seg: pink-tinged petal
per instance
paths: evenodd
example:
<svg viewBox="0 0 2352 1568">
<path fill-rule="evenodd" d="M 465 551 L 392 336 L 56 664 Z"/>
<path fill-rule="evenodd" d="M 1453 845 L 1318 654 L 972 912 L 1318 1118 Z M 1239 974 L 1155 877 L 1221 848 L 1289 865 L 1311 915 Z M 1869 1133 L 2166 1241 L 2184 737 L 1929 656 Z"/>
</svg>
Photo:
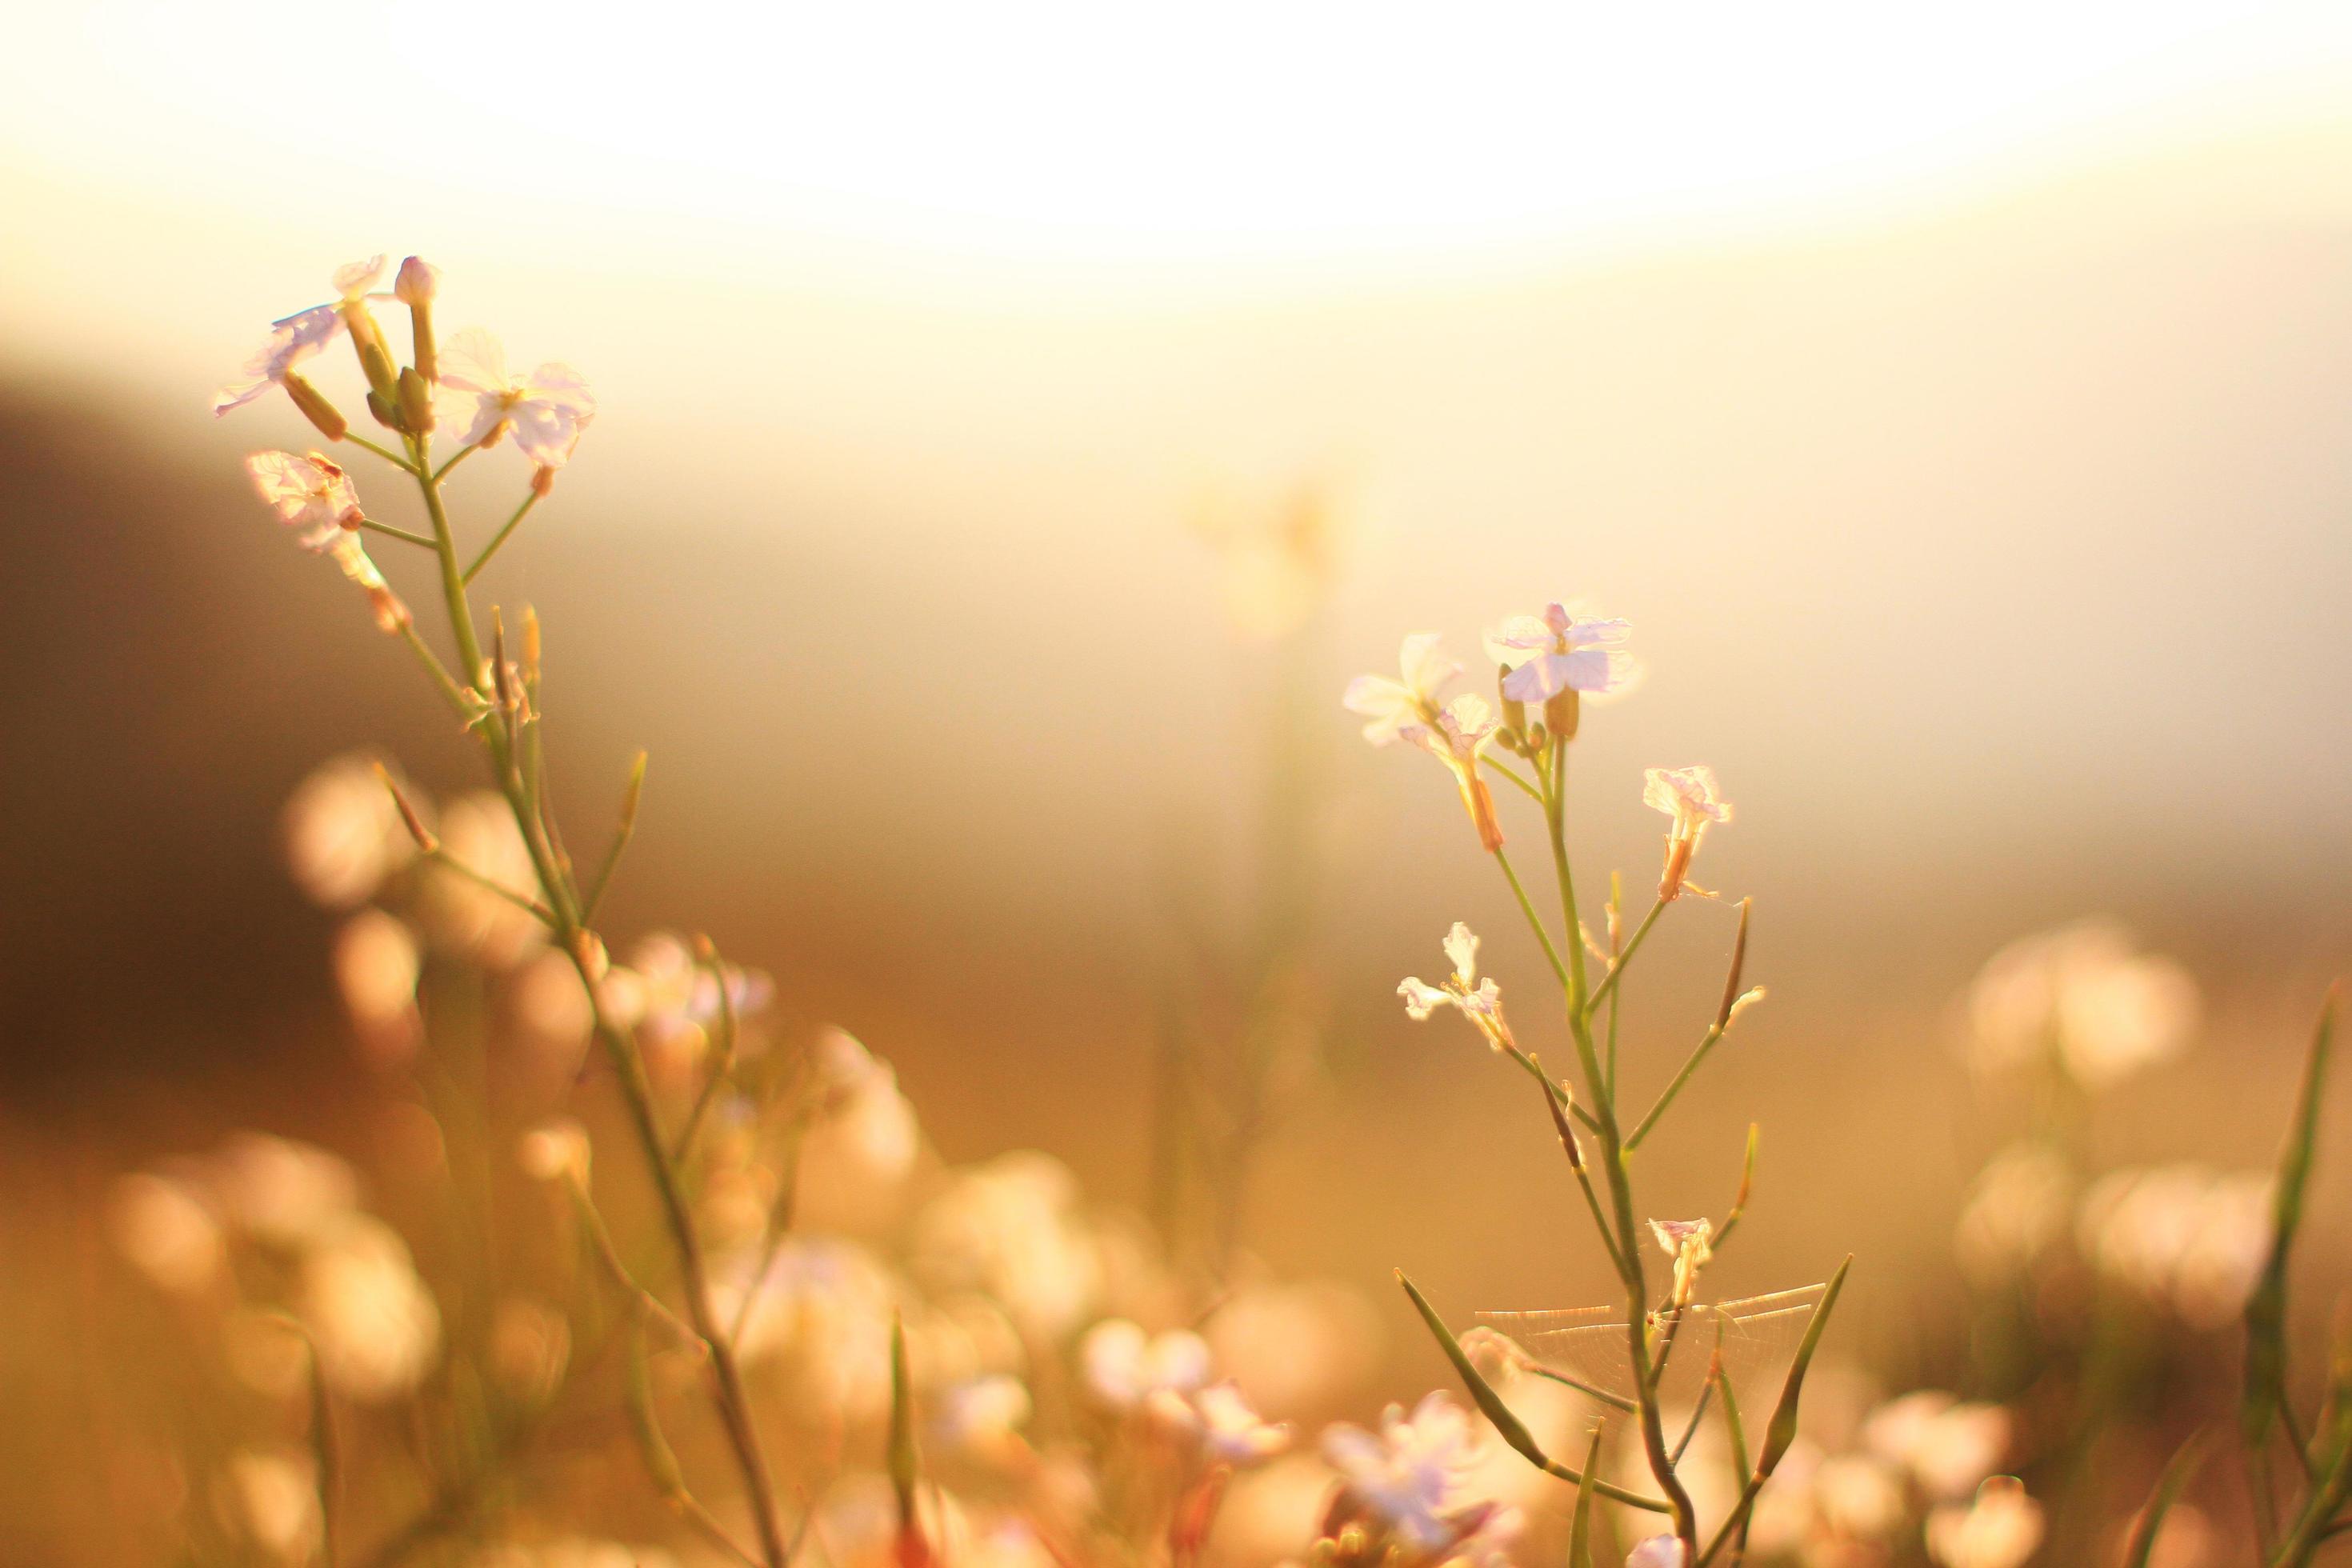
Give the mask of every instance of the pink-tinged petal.
<svg viewBox="0 0 2352 1568">
<path fill-rule="evenodd" d="M 445 382 L 433 398 L 436 426 L 454 434 L 459 447 L 472 447 L 487 439 L 507 416 L 498 397 L 453 388 Z"/>
<path fill-rule="evenodd" d="M 1566 635 L 1571 647 L 1612 646 L 1624 642 L 1631 636 L 1631 623 L 1622 618 L 1583 618 L 1575 620 L 1567 629 Z"/>
<path fill-rule="evenodd" d="M 320 352 L 344 331 L 347 323 L 336 306 L 331 304 L 309 308 L 273 323 L 272 349 L 294 355 L 294 363 Z"/>
<path fill-rule="evenodd" d="M 348 301 L 362 297 L 380 279 L 385 268 L 386 257 L 381 253 L 363 261 L 352 263 L 336 268 L 332 278 L 332 285 L 341 300 Z"/>
<path fill-rule="evenodd" d="M 1438 688 L 1461 671 L 1461 666 L 1442 653 L 1440 633 L 1419 633 L 1404 637 L 1401 649 L 1400 668 L 1404 685 L 1413 693 L 1424 699 L 1433 696 Z"/>
<path fill-rule="evenodd" d="M 1517 664 L 1530 653 L 1549 649 L 1554 642 L 1554 634 L 1542 619 L 1535 616 L 1522 615 L 1510 616 L 1486 633 L 1483 640 L 1488 656 L 1497 664 Z"/>
<path fill-rule="evenodd" d="M 454 334 L 439 350 L 437 366 L 441 384 L 459 390 L 501 397 L 512 388 L 502 344 L 495 335 L 477 326 Z"/>
<path fill-rule="evenodd" d="M 395 276 L 394 295 L 401 302 L 412 307 L 421 304 L 430 304 L 438 293 L 441 269 L 412 255 L 404 260 Z"/>
<path fill-rule="evenodd" d="M 277 384 L 266 376 L 226 384 L 215 395 L 211 405 L 212 412 L 216 416 L 224 415 L 233 409 L 246 405 L 270 390 Z"/>
<path fill-rule="evenodd" d="M 1397 994 L 1404 999 L 1408 1016 L 1416 1021 L 1425 1021 L 1438 1006 L 1452 1005 L 1454 1000 L 1451 994 L 1440 988 L 1427 985 L 1416 977 L 1408 977 L 1398 985 Z"/>
<path fill-rule="evenodd" d="M 551 468 L 561 468 L 568 460 L 577 444 L 586 421 L 568 409 L 533 399 L 525 399 L 508 409 L 517 448 L 536 465 Z"/>
<path fill-rule="evenodd" d="M 572 367 L 560 362 L 546 362 L 537 367 L 527 381 L 525 389 L 532 401 L 544 402 L 570 412 L 583 426 L 593 417 L 597 405 L 584 377 Z"/>
<path fill-rule="evenodd" d="M 1542 619 L 1547 627 L 1557 637 L 1567 633 L 1574 619 L 1563 604 L 1555 601 L 1548 604 L 1542 614 Z"/>
</svg>

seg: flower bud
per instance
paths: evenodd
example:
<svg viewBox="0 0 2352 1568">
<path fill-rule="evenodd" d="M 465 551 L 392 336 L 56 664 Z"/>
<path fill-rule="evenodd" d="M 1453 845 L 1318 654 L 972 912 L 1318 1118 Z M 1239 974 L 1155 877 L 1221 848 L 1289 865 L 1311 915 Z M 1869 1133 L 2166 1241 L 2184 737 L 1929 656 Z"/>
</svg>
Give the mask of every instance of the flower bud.
<svg viewBox="0 0 2352 1568">
<path fill-rule="evenodd" d="M 410 433 L 423 434 L 434 428 L 431 386 L 426 378 L 415 368 L 402 368 L 398 377 L 399 405 L 404 428 Z"/>
<path fill-rule="evenodd" d="M 428 384 L 437 381 L 437 357 L 430 309 L 438 290 L 439 269 L 413 256 L 404 261 L 396 276 L 394 291 L 396 298 L 410 310 L 412 321 L 414 369 Z"/>
<path fill-rule="evenodd" d="M 1547 700 L 1545 707 L 1546 724 L 1554 737 L 1562 742 L 1572 741 L 1576 736 L 1580 717 L 1580 693 L 1573 688 L 1565 688 Z"/>
<path fill-rule="evenodd" d="M 348 431 L 348 423 L 336 408 L 310 384 L 299 374 L 289 372 L 282 378 L 282 385 L 298 408 L 329 440 L 341 440 Z"/>
<path fill-rule="evenodd" d="M 397 391 L 395 386 L 394 398 L 387 398 L 373 389 L 366 395 L 366 405 L 373 417 L 385 428 L 397 432 L 403 431 L 400 410 L 396 402 Z"/>
</svg>

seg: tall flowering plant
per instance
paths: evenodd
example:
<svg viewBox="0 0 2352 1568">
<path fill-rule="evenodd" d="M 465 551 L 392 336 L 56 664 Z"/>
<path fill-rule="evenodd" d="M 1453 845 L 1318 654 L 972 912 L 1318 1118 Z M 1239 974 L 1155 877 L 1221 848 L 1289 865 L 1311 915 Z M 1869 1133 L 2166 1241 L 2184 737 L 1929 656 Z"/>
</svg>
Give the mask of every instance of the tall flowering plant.
<svg viewBox="0 0 2352 1568">
<path fill-rule="evenodd" d="M 1408 976 L 1398 989 L 1414 1020 L 1451 1009 L 1540 1086 L 1549 1116 L 1622 1293 L 1621 1377 L 1557 1370 L 1637 1434 L 1647 1479 L 1626 1486 L 1596 1474 L 1600 1436 L 1581 1468 L 1549 1455 L 1416 1287 L 1403 1284 L 1479 1406 L 1507 1442 L 1537 1467 L 1579 1487 L 1579 1525 L 1571 1549 L 1580 1565 L 1592 1560 L 1586 1518 L 1594 1494 L 1652 1516 L 1663 1526 L 1634 1547 L 1631 1562 L 1690 1568 L 1741 1556 L 1758 1497 L 1793 1442 L 1803 1377 L 1846 1276 L 1844 1263 L 1820 1291 L 1796 1293 L 1813 1311 L 1753 1453 L 1720 1352 L 1701 1342 L 1701 1273 L 1735 1231 L 1748 1200 L 1756 1145 L 1751 1133 L 1740 1189 L 1722 1220 L 1652 1218 L 1637 1196 L 1635 1158 L 1719 1044 L 1764 993 L 1743 983 L 1750 905 L 1739 901 L 1727 981 L 1707 1028 L 1647 1106 L 1635 1114 L 1631 1074 L 1621 1076 L 1619 1020 L 1625 976 L 1659 921 L 1688 895 L 1717 899 L 1692 879 L 1703 835 L 1733 817 L 1712 770 L 1703 766 L 1649 769 L 1642 798 L 1670 819 L 1660 877 L 1650 909 L 1628 930 L 1621 880 L 1612 877 L 1599 942 L 1586 929 L 1570 850 L 1569 767 L 1585 700 L 1624 691 L 1637 678 L 1625 621 L 1580 616 L 1556 602 L 1538 615 L 1509 617 L 1484 639 L 1496 671 L 1496 700 L 1445 690 L 1461 671 L 1431 633 L 1405 638 L 1397 676 L 1360 676 L 1343 695 L 1374 746 L 1419 748 L 1447 770 L 1481 850 L 1492 858 L 1544 955 L 1559 998 L 1558 1018 L 1578 1071 L 1563 1078 L 1549 1071 L 1507 1013 L 1501 984 L 1478 973 L 1478 938 L 1457 921 L 1443 942 L 1449 971 L 1435 984 Z M 1725 1427 L 1741 1479 L 1738 1497 L 1723 1518 L 1705 1521 L 1681 1467 L 1709 1406 Z M 1496 792 L 1523 795 L 1538 814 L 1556 889 L 1556 912 L 1549 919 L 1512 859 Z M 1671 1409 L 1664 1378 L 1680 1340 L 1683 1358 L 1712 1356 L 1697 1409 Z M 1372 1562 L 1391 1549 L 1413 1558 L 1413 1542 L 1360 1527 L 1336 1556 Z M 1540 1360 L 1549 1331 L 1529 1315 L 1506 1357 Z"/>
<path fill-rule="evenodd" d="M 505 868 L 476 864 L 436 833 L 388 771 L 381 779 L 422 858 L 520 912 L 570 964 L 646 1163 L 673 1252 L 684 1311 L 678 1328 L 708 1364 L 708 1389 L 749 1503 L 759 1563 L 781 1568 L 790 1554 L 767 1459 L 737 1360 L 735 1337 L 720 1321 L 685 1175 L 731 1065 L 723 1052 L 681 1126 L 666 1127 L 635 1034 L 616 1016 L 597 912 L 630 837 L 644 772 L 641 754 L 607 847 L 584 866 L 573 859 L 545 787 L 541 626 L 526 608 L 512 638 L 495 606 L 486 618 L 473 600 L 474 583 L 551 491 L 597 411 L 584 377 L 565 363 L 544 363 L 527 374 L 511 374 L 498 339 L 477 328 L 440 340 L 435 318 L 440 272 L 414 256 L 399 265 L 390 292 L 380 292 L 385 257 L 339 268 L 331 280 L 336 298 L 276 321 L 238 380 L 215 396 L 215 412 L 225 415 L 281 392 L 329 445 L 358 449 L 416 491 L 428 528 L 415 531 L 373 516 L 346 468 L 321 451 L 255 453 L 247 466 L 262 498 L 309 549 L 330 555 L 367 596 L 378 627 L 400 639 L 478 748 L 488 782 L 523 850 L 520 882 Z M 504 521 L 481 538 L 460 527 L 446 502 L 445 483 L 457 465 L 504 446 L 528 464 L 523 493 Z M 370 542 L 430 555 L 453 664 L 445 658 L 371 558 Z M 367 436 L 304 374 L 304 366 L 340 340 L 348 340 L 365 382 L 365 409 L 380 437 Z M 724 1013 L 735 1003 L 740 981 L 706 947 L 690 961 Z M 407 314 L 409 357 L 404 364 L 375 312 L 391 303 Z M 551 1146 L 536 1156 L 551 1172 L 585 1166 Z M 647 1313 L 674 1316 L 640 1291 Z"/>
</svg>

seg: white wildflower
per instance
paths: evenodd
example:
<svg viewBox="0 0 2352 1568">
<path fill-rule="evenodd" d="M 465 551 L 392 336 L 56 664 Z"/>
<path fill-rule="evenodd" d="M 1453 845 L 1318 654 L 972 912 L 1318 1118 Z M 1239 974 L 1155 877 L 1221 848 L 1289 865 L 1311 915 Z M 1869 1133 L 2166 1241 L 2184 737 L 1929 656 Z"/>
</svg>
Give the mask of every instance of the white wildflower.
<svg viewBox="0 0 2352 1568">
<path fill-rule="evenodd" d="M 1425 1022 L 1440 1005 L 1454 1007 L 1477 1027 L 1492 1047 L 1499 1051 L 1512 1044 L 1512 1037 L 1503 1016 L 1498 984 L 1491 978 L 1479 980 L 1475 959 L 1479 940 L 1459 921 L 1453 925 L 1442 944 L 1454 969 L 1443 985 L 1430 985 L 1415 976 L 1408 976 L 1398 985 L 1398 994 L 1403 998 L 1409 1018 Z"/>
<path fill-rule="evenodd" d="M 1706 827 L 1712 823 L 1728 823 L 1733 808 L 1722 798 L 1712 769 L 1703 764 L 1684 768 L 1651 768 L 1646 770 L 1643 803 L 1671 816 L 1665 863 L 1659 888 L 1659 898 L 1670 900 L 1679 897 L 1691 860 Z"/>
<path fill-rule="evenodd" d="M 500 342 L 478 327 L 459 332 L 439 351 L 439 390 L 435 402 L 436 423 L 454 432 L 461 447 L 488 446 L 510 431 L 518 449 L 539 468 L 553 469 L 564 466 L 596 411 L 596 404 L 580 373 L 559 362 L 543 363 L 527 376 L 510 374 Z"/>
<path fill-rule="evenodd" d="M 1117 1409 L 1132 1409 L 1156 1392 L 1190 1393 L 1206 1383 L 1210 1369 L 1210 1349 L 1198 1334 L 1185 1330 L 1171 1330 L 1153 1337 L 1132 1321 L 1112 1320 L 1096 1324 L 1081 1340 L 1079 1354 L 1087 1383 L 1097 1397 Z"/>
<path fill-rule="evenodd" d="M 1633 659 L 1619 647 L 1631 634 L 1627 621 L 1577 616 L 1555 601 L 1538 616 L 1513 616 L 1486 634 L 1486 651 L 1498 663 L 1515 667 L 1502 683 L 1502 694 L 1510 701 L 1534 704 L 1569 691 L 1602 696 L 1625 689 L 1637 672 Z"/>
<path fill-rule="evenodd" d="M 1341 699 L 1345 707 L 1370 719 L 1362 732 L 1373 745 L 1386 745 L 1397 741 L 1407 725 L 1433 723 L 1437 710 L 1437 693 L 1462 668 L 1441 652 L 1439 633 L 1419 633 L 1407 637 L 1402 645 L 1399 679 L 1367 674 L 1353 679 Z"/>
</svg>

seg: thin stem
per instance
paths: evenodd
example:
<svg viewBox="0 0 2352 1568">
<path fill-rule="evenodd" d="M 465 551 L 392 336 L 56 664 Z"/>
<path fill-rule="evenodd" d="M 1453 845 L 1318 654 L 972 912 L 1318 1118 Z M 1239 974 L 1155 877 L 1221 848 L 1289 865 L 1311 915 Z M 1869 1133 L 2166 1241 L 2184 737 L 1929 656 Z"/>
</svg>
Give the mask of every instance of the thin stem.
<svg viewBox="0 0 2352 1568">
<path fill-rule="evenodd" d="M 687 1164 L 698 1131 L 709 1110 L 732 1075 L 738 1046 L 738 1021 L 726 967 L 714 949 L 702 938 L 702 950 L 697 961 L 710 973 L 718 992 L 720 1030 L 711 1070 L 676 1140 L 673 1160 L 681 1166 Z"/>
<path fill-rule="evenodd" d="M 434 539 L 427 536 L 368 518 L 362 517 L 358 525 L 362 529 L 427 549 L 436 549 Z"/>
<path fill-rule="evenodd" d="M 464 691 L 431 647 L 415 630 L 413 623 L 404 619 L 398 630 L 429 676 L 459 717 L 470 722 L 476 710 L 467 700 Z"/>
<path fill-rule="evenodd" d="M 1513 1053 L 1547 1090 L 1547 1105 L 1563 1150 L 1585 1199 L 1614 1273 L 1622 1281 L 1628 1278 L 1626 1265 L 1611 1234 L 1611 1228 L 1599 1202 L 1588 1169 L 1562 1109 L 1584 1114 L 1531 1058 L 1514 1049 Z M 1634 1407 L 1629 1403 L 1623 1407 L 1630 1413 Z M 1583 1116 L 1590 1125 L 1591 1117 Z"/>
<path fill-rule="evenodd" d="M 494 776 L 507 799 L 547 899 L 558 945 L 566 952 L 589 1000 L 594 1034 L 614 1069 L 635 1131 L 650 1168 L 666 1224 L 677 1251 L 688 1321 L 709 1350 L 718 1409 L 742 1476 L 768 1568 L 785 1568 L 789 1558 L 768 1468 L 730 1342 L 722 1333 L 712 1308 L 701 1244 L 654 1109 L 650 1084 L 633 1039 L 605 1015 L 593 964 L 594 939 L 581 920 L 576 891 L 554 858 L 501 726 L 485 725 L 479 731 L 490 752 Z M 465 669 L 478 673 L 482 668 L 481 651 L 446 507 L 429 467 L 429 437 L 412 437 L 413 465 L 431 522 L 451 626 Z"/>
<path fill-rule="evenodd" d="M 1712 1025 L 1697 1047 L 1685 1060 L 1673 1079 L 1626 1139 L 1625 1148 L 1628 1153 L 1633 1152 L 1696 1071 L 1726 1031 L 1722 1024 Z"/>
<path fill-rule="evenodd" d="M 552 930 L 559 925 L 554 912 L 538 900 L 505 887 L 482 872 L 466 865 L 438 846 L 424 853 L 427 860 L 450 871 L 531 914 Z"/>
<path fill-rule="evenodd" d="M 535 489 L 529 493 L 502 527 L 463 574 L 463 584 L 469 585 L 487 566 L 531 510 L 541 496 Z"/>
<path fill-rule="evenodd" d="M 419 468 L 405 458 L 367 438 L 347 430 L 341 439 L 362 448 L 400 468 L 414 475 L 421 473 Z"/>
<path fill-rule="evenodd" d="M 1540 802 L 1543 798 L 1541 792 L 1516 770 L 1490 755 L 1482 754 L 1481 759 L 1487 766 L 1531 798 Z"/>
<path fill-rule="evenodd" d="M 1611 995 L 1624 970 L 1667 905 L 1668 900 L 1659 900 L 1653 906 L 1627 942 L 1622 952 L 1615 955 L 1604 975 L 1595 985 L 1584 1007 L 1589 1016 L 1603 999 Z"/>
<path fill-rule="evenodd" d="M 596 1256 L 610 1278 L 636 1312 L 656 1319 L 683 1343 L 698 1347 L 702 1343 L 698 1334 L 631 1275 L 590 1194 L 582 1187 L 576 1178 L 567 1177 L 564 1184 Z"/>
<path fill-rule="evenodd" d="M 478 448 L 473 445 L 463 447 L 439 467 L 432 471 L 431 479 L 437 486 L 449 472 Z"/>
<path fill-rule="evenodd" d="M 1570 973 L 1509 860 L 1501 849 L 1493 852 L 1494 858 L 1504 873 L 1528 924 L 1537 936 L 1546 957 L 1559 983 L 1566 987 L 1570 983 Z"/>
<path fill-rule="evenodd" d="M 1556 738 L 1551 744 L 1551 765 L 1548 775 L 1549 790 L 1545 802 L 1547 826 L 1562 906 L 1564 936 L 1570 957 L 1569 1001 L 1570 1011 L 1581 1021 L 1587 1011 L 1585 958 L 1571 868 L 1565 842 L 1565 797 L 1568 741 Z M 1606 1087 L 1597 1081 L 1594 1086 L 1597 1094 Z"/>
</svg>

